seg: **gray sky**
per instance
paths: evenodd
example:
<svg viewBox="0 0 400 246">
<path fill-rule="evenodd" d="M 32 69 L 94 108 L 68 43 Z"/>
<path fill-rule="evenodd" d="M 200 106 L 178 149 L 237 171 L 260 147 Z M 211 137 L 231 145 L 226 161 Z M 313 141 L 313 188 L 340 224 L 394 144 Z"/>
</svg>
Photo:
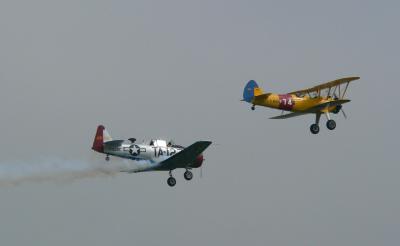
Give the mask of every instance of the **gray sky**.
<svg viewBox="0 0 400 246">
<path fill-rule="evenodd" d="M 2 245 L 233 245 L 363 245 L 398 245 L 400 232 L 399 164 L 395 153 L 398 149 L 398 67 L 400 35 L 398 29 L 400 4 L 396 1 L 78 1 L 22 1 L 0 0 L 0 62 L 1 164 L 19 161 L 34 162 L 40 157 L 53 156 L 74 160 L 100 160 L 104 157 L 93 153 L 90 149 L 97 124 L 103 123 L 115 138 L 135 137 L 139 139 L 156 137 L 173 138 L 177 143 L 188 145 L 199 139 L 215 142 L 207 152 L 203 180 L 196 170 L 194 180 L 188 183 L 183 179 L 181 170 L 175 172 L 177 186 L 172 189 L 166 185 L 167 173 L 126 174 L 67 182 L 26 183 L 21 186 L 0 188 L 0 236 Z M 281 112 L 258 107 L 253 113 L 248 104 L 240 102 L 243 87 L 248 80 L 254 79 L 268 92 L 286 92 L 345 76 L 362 77 L 350 87 L 349 95 L 353 101 L 344 107 L 350 119 L 336 116 L 338 127 L 333 133 L 322 127 L 319 136 L 311 136 L 308 128 L 314 119 L 310 116 L 283 121 L 267 120 Z"/>
</svg>

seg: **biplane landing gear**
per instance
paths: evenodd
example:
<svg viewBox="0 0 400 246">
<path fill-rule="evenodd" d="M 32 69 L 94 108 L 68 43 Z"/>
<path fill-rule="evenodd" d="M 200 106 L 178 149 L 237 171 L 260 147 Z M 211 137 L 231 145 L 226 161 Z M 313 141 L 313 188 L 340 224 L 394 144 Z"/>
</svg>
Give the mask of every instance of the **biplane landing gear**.
<svg viewBox="0 0 400 246">
<path fill-rule="evenodd" d="M 167 184 L 171 187 L 172 187 L 176 185 L 176 180 L 172 175 L 172 170 L 170 170 L 169 173 L 170 176 L 167 180 Z"/>
<path fill-rule="evenodd" d="M 319 127 L 320 126 L 316 124 L 312 124 L 310 127 L 310 129 L 311 133 L 316 134 L 318 134 L 320 129 Z"/>
<path fill-rule="evenodd" d="M 105 158 L 106 161 L 109 161 L 110 159 L 109 155 L 108 154 Z"/>
<path fill-rule="evenodd" d="M 328 120 L 326 124 L 327 128 L 330 130 L 334 130 L 336 127 L 336 122 L 330 118 L 330 115 L 328 111 L 326 114 L 326 116 Z"/>
<path fill-rule="evenodd" d="M 329 130 L 334 130 L 336 127 L 336 122 L 333 120 L 331 119 L 327 121 L 326 125 Z"/>
<path fill-rule="evenodd" d="M 188 181 L 192 179 L 193 177 L 193 173 L 191 171 L 187 170 L 184 172 L 184 178 Z"/>
<path fill-rule="evenodd" d="M 319 127 L 319 123 L 321 115 L 322 114 L 318 113 L 317 112 L 316 117 L 315 123 L 310 126 L 310 130 L 312 134 L 318 134 L 320 129 Z"/>
<path fill-rule="evenodd" d="M 254 104 L 251 108 L 251 110 L 253 110 L 254 112 L 255 108 L 255 106 Z"/>
</svg>

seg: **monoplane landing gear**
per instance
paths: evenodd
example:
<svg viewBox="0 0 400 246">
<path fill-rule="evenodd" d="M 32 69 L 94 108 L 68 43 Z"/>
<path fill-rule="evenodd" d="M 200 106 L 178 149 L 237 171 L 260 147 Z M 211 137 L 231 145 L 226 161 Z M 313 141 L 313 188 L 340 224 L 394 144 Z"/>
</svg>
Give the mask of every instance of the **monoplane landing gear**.
<svg viewBox="0 0 400 246">
<path fill-rule="evenodd" d="M 186 170 L 184 174 L 184 178 L 188 181 L 192 179 L 193 177 L 193 173 L 191 171 L 187 170 Z"/>
<path fill-rule="evenodd" d="M 330 130 L 334 130 L 336 127 L 336 122 L 335 121 L 331 119 L 332 120 L 328 120 L 326 124 L 327 128 Z"/>
<path fill-rule="evenodd" d="M 105 158 L 106 161 L 110 161 L 110 158 L 108 154 Z"/>
<path fill-rule="evenodd" d="M 167 184 L 171 187 L 175 186 L 176 184 L 176 179 L 172 176 L 172 172 L 170 169 L 169 174 L 170 176 L 167 180 Z"/>
<path fill-rule="evenodd" d="M 310 130 L 312 134 L 318 134 L 320 129 L 319 127 L 319 123 L 321 114 L 317 113 L 316 115 L 316 119 L 315 123 L 310 126 Z"/>
<path fill-rule="evenodd" d="M 253 110 L 254 112 L 255 108 L 255 106 L 254 104 L 251 108 L 251 110 Z"/>
</svg>

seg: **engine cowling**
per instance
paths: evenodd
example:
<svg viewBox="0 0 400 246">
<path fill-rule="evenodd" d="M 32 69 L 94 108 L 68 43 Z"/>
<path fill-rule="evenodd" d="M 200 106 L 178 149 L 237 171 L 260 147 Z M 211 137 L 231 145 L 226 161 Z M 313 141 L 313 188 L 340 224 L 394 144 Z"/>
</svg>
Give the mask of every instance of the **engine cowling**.
<svg viewBox="0 0 400 246">
<path fill-rule="evenodd" d="M 197 157 L 195 161 L 192 165 L 193 168 L 198 168 L 202 166 L 204 159 L 203 155 L 201 154 L 198 156 Z"/>
<path fill-rule="evenodd" d="M 338 114 L 339 113 L 343 106 L 341 105 L 337 105 L 335 109 L 331 111 L 333 112 L 331 113 Z"/>
</svg>

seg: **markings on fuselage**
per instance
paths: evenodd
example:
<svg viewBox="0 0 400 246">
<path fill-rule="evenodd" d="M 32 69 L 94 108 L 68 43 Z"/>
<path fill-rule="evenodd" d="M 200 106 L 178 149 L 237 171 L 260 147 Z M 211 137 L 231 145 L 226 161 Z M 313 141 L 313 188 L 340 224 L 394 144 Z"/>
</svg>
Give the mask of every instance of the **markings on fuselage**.
<svg viewBox="0 0 400 246">
<path fill-rule="evenodd" d="M 146 149 L 145 148 L 141 148 L 137 145 L 131 145 L 129 148 L 129 152 L 132 156 L 136 156 L 140 155 L 140 153 L 146 152 Z"/>
<path fill-rule="evenodd" d="M 171 156 L 177 153 L 177 149 L 173 148 L 163 147 L 150 147 L 153 148 L 154 156 L 154 157 L 167 156 Z M 122 151 L 126 151 L 129 152 L 130 155 L 134 157 L 137 157 L 142 153 L 148 152 L 146 150 L 146 148 L 141 148 L 140 146 L 136 145 L 130 145 L 132 146 L 122 148 Z"/>
<path fill-rule="evenodd" d="M 288 110 L 292 110 L 295 104 L 295 100 L 294 102 L 292 95 L 288 94 L 283 94 L 285 95 L 279 95 L 279 109 Z"/>
<path fill-rule="evenodd" d="M 172 148 L 167 148 L 163 149 L 162 147 L 152 147 L 154 150 L 154 157 L 157 157 L 165 155 L 168 156 L 172 156 L 172 155 L 176 154 L 176 149 Z"/>
</svg>

